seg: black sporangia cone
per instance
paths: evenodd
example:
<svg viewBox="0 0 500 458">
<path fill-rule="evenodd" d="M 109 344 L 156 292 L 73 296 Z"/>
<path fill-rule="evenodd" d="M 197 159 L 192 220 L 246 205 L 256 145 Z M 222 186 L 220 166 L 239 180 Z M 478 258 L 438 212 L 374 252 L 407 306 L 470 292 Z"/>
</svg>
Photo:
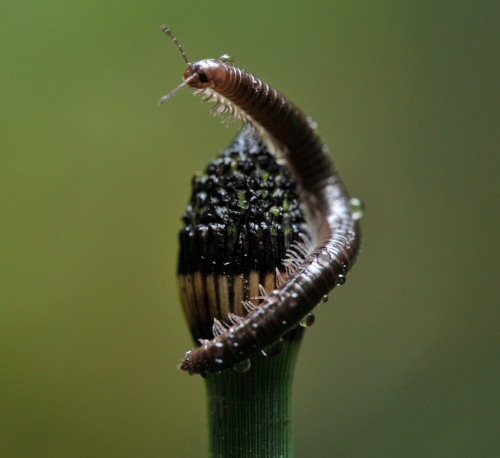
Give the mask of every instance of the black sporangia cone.
<svg viewBox="0 0 500 458">
<path fill-rule="evenodd" d="M 180 246 L 178 268 L 180 293 L 185 315 L 194 339 L 212 339 L 214 319 L 227 323 L 229 314 L 244 316 L 248 313 L 243 303 L 250 301 L 257 306 L 263 297 L 264 291 L 271 291 L 286 278 L 285 260 L 287 252 L 292 244 L 299 246 L 307 239 L 305 218 L 299 200 L 298 186 L 292 175 L 271 153 L 253 128 L 247 124 L 238 134 L 231 145 L 222 151 L 215 160 L 209 163 L 203 173 L 194 176 L 192 184 L 192 195 L 182 219 L 184 226 L 179 234 Z"/>
</svg>

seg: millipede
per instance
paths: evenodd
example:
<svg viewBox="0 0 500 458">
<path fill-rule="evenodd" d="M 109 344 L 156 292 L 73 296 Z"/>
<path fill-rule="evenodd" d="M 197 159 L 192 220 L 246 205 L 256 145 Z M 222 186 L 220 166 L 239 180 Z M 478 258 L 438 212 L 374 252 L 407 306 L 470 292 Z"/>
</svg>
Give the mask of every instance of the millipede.
<svg viewBox="0 0 500 458">
<path fill-rule="evenodd" d="M 190 87 L 203 96 L 204 101 L 214 102 L 213 111 L 228 117 L 240 119 L 255 132 L 248 135 L 261 141 L 287 165 L 298 184 L 299 192 L 309 220 L 309 241 L 291 246 L 288 254 L 287 273 L 283 278 L 277 273 L 275 287 L 268 291 L 260 284 L 261 302 L 257 307 L 248 301 L 242 301 L 247 314 L 241 317 L 230 313 L 228 324 L 214 319 L 213 338 L 200 340 L 201 346 L 185 354 L 180 368 L 191 374 L 199 374 L 204 377 L 242 363 L 277 342 L 280 338 L 300 324 L 334 287 L 343 284 L 359 252 L 361 238 L 359 220 L 362 214 L 360 201 L 350 197 L 337 171 L 328 155 L 328 149 L 319 136 L 314 122 L 293 103 L 271 86 L 256 76 L 234 65 L 228 55 L 217 59 L 206 59 L 190 62 L 180 43 L 167 26 L 161 26 L 161 30 L 174 42 L 187 65 L 180 85 L 157 102 L 162 104 L 184 87 Z"/>
</svg>

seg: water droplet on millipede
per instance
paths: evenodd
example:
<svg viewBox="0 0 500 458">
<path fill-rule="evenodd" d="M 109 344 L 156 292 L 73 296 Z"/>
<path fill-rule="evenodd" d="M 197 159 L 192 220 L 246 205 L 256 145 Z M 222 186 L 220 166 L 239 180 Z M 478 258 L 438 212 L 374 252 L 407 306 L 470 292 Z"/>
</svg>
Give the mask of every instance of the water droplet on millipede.
<svg viewBox="0 0 500 458">
<path fill-rule="evenodd" d="M 279 339 L 279 340 L 267 347 L 262 350 L 261 349 L 262 356 L 263 355 L 267 357 L 275 357 L 279 355 L 283 352 L 284 348 L 284 343 L 283 339 Z"/>
<path fill-rule="evenodd" d="M 219 60 L 229 65 L 234 65 L 234 60 L 232 56 L 228 54 L 224 54 L 219 57 Z"/>
<path fill-rule="evenodd" d="M 317 121 L 313 120 L 315 119 L 310 116 L 307 116 L 307 121 L 308 123 L 310 128 L 314 130 L 318 130 L 319 129 L 319 125 Z"/>
<path fill-rule="evenodd" d="M 296 307 L 299 303 L 299 297 L 298 293 L 294 292 L 290 294 L 289 305 L 291 307 Z"/>
<path fill-rule="evenodd" d="M 364 214 L 364 205 L 362 201 L 360 199 L 356 198 L 351 198 L 350 201 L 350 205 L 353 219 L 358 220 L 362 218 Z"/>
<path fill-rule="evenodd" d="M 332 261 L 332 255 L 326 250 L 324 250 L 317 254 L 317 262 L 322 266 L 328 266 Z"/>
<path fill-rule="evenodd" d="M 320 303 L 324 303 L 328 302 L 329 298 L 329 296 L 328 295 L 324 295 L 324 297 L 323 295 L 320 301 Z"/>
<path fill-rule="evenodd" d="M 267 295 L 266 300 L 266 302 L 269 303 L 269 304 L 278 302 L 280 299 L 280 294 L 279 290 L 273 290 Z"/>
<path fill-rule="evenodd" d="M 305 327 L 309 327 L 313 325 L 315 321 L 315 317 L 313 313 L 308 313 L 302 320 L 300 323 L 300 326 Z"/>
<path fill-rule="evenodd" d="M 346 279 L 345 275 L 339 274 L 336 279 L 336 285 L 340 286 L 344 284 L 346 280 Z"/>
<path fill-rule="evenodd" d="M 251 367 L 251 363 L 250 359 L 247 359 L 240 362 L 234 364 L 232 367 L 236 372 L 243 373 L 247 372 L 250 368 Z"/>
</svg>

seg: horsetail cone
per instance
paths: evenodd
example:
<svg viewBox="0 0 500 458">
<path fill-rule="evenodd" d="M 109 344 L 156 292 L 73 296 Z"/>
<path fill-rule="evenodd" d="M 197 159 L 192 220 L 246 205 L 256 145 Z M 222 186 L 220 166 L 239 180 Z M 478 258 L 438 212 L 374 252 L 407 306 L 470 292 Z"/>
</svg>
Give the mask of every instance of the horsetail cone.
<svg viewBox="0 0 500 458">
<path fill-rule="evenodd" d="M 291 173 L 276 160 L 255 130 L 247 124 L 238 134 L 231 145 L 222 151 L 215 160 L 209 163 L 203 173 L 195 175 L 192 182 L 192 194 L 182 219 L 184 224 L 179 235 L 180 247 L 178 265 L 179 289 L 184 312 L 194 340 L 213 339 L 214 319 L 227 323 L 229 315 L 246 316 L 250 300 L 257 307 L 263 298 L 264 290 L 268 292 L 275 289 L 285 280 L 287 270 L 285 260 L 289 247 L 302 245 L 307 237 L 305 217 L 300 203 L 298 186 Z"/>
</svg>

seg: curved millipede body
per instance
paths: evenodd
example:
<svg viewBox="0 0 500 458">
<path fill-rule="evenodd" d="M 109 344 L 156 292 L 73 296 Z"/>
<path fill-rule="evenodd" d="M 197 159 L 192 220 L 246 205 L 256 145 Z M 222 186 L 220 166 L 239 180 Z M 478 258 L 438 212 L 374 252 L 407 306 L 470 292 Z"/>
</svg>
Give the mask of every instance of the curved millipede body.
<svg viewBox="0 0 500 458">
<path fill-rule="evenodd" d="M 284 283 L 265 296 L 262 304 L 250 311 L 247 316 L 211 340 L 203 341 L 200 347 L 186 353 L 180 368 L 192 374 L 200 374 L 205 377 L 245 360 L 277 341 L 283 335 L 298 325 L 317 304 L 336 286 L 344 283 L 346 275 L 354 263 L 360 247 L 360 231 L 357 215 L 353 214 L 349 196 L 335 168 L 326 153 L 326 148 L 314 128 L 311 121 L 295 105 L 276 90 L 257 77 L 222 60 L 206 59 L 189 63 L 181 86 L 160 100 L 160 104 L 184 86 L 193 88 L 204 94 L 206 100 L 215 101 L 217 111 L 234 115 L 253 125 L 265 141 L 284 158 L 299 184 L 303 201 L 307 207 L 311 219 L 313 247 L 294 268 Z M 165 33 L 172 37 L 168 28 L 162 27 Z M 183 54 L 181 46 L 174 40 Z"/>
</svg>

